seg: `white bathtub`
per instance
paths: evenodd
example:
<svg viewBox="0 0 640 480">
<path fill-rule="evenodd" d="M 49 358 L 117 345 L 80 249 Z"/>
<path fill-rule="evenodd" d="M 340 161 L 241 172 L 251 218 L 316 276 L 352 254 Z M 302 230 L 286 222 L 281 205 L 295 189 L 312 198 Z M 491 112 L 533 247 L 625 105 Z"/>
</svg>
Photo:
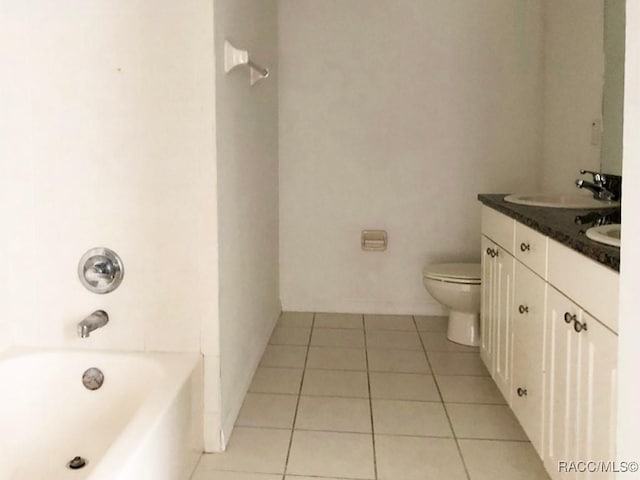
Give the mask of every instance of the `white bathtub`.
<svg viewBox="0 0 640 480">
<path fill-rule="evenodd" d="M 202 450 L 202 376 L 201 357 L 197 354 L 120 353 L 64 350 L 55 351 L 13 348 L 0 354 L 0 480 L 188 480 Z M 97 367 L 104 372 L 104 383 L 100 389 L 91 391 L 82 386 L 82 373 L 90 367 Z M 87 466 L 78 470 L 71 470 L 66 465 L 75 456 L 87 458 Z"/>
</svg>

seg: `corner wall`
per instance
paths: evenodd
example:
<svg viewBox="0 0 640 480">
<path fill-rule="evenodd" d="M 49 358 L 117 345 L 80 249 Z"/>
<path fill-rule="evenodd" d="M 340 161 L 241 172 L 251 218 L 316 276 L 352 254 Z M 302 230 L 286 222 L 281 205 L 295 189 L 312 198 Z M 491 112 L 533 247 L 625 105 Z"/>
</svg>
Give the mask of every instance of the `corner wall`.
<svg viewBox="0 0 640 480">
<path fill-rule="evenodd" d="M 277 4 L 275 0 L 215 0 L 216 95 L 216 130 L 218 173 L 218 213 L 220 276 L 220 360 L 222 448 L 228 440 L 245 394 L 280 312 L 278 280 L 278 129 Z M 248 50 L 252 60 L 269 68 L 270 76 L 250 87 L 248 69 L 240 66 L 228 74 L 224 74 L 223 45 L 226 38 L 237 47 Z"/>
<path fill-rule="evenodd" d="M 280 107 L 280 220 L 281 296 L 284 310 L 435 314 L 443 311 L 423 288 L 421 272 L 424 265 L 431 262 L 479 260 L 480 219 L 477 193 L 537 190 L 540 171 L 543 63 L 542 13 L 540 3 L 511 0 L 481 2 L 354 0 L 279 0 Z M 383 253 L 365 253 L 360 250 L 360 231 L 371 227 L 389 231 L 389 249 Z"/>
</svg>

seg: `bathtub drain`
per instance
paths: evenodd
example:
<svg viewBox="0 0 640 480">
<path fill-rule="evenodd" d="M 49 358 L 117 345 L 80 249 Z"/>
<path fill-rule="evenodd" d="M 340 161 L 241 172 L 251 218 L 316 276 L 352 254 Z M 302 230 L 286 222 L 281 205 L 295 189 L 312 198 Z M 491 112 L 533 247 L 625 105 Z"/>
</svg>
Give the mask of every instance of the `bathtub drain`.
<svg viewBox="0 0 640 480">
<path fill-rule="evenodd" d="M 86 466 L 87 460 L 79 456 L 77 456 L 73 458 L 73 459 L 69 461 L 67 465 L 69 469 L 80 469 Z"/>
<path fill-rule="evenodd" d="M 83 384 L 87 389 L 91 390 L 95 390 L 99 389 L 102 385 L 104 381 L 104 377 L 103 373 L 100 369 L 96 368 L 89 368 L 83 373 L 82 380 Z"/>
</svg>

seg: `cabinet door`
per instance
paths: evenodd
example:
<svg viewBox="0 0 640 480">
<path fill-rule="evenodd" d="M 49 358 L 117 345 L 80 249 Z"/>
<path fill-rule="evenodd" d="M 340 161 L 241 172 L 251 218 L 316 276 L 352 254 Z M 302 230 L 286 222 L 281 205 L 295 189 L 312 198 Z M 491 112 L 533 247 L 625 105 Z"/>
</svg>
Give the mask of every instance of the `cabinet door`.
<svg viewBox="0 0 640 480">
<path fill-rule="evenodd" d="M 513 362 L 512 409 L 532 443 L 537 452 L 542 454 L 542 443 L 544 422 L 543 417 L 544 377 L 544 334 L 546 302 L 546 282 L 517 260 L 515 266 L 513 333 Z"/>
<path fill-rule="evenodd" d="M 580 478 L 599 479 L 614 478 L 615 473 L 557 473 L 559 462 L 614 461 L 615 455 L 617 336 L 555 289 L 550 287 L 548 295 L 547 328 L 545 418 L 548 428 L 543 448 L 545 465 L 554 479 Z"/>
<path fill-rule="evenodd" d="M 493 347 L 495 334 L 495 307 L 494 303 L 495 295 L 495 276 L 494 274 L 496 262 L 495 252 L 499 251 L 497 245 L 486 237 L 482 235 L 482 250 L 481 261 L 482 265 L 481 282 L 481 298 L 480 331 L 481 339 L 480 354 L 482 359 L 490 373 L 493 377 L 494 369 Z"/>
<path fill-rule="evenodd" d="M 578 397 L 578 387 L 580 375 L 580 336 L 574 331 L 573 320 L 569 324 L 565 318 L 569 319 L 574 318 L 582 323 L 582 311 L 571 301 L 552 287 L 548 287 L 546 347 L 546 392 L 544 406 L 545 411 L 544 416 L 547 429 L 543 446 L 543 459 L 547 470 L 554 479 L 576 479 L 576 473 L 558 472 L 559 462 L 577 461 L 577 431 L 579 398 Z"/>
<path fill-rule="evenodd" d="M 494 366 L 494 380 L 505 398 L 510 406 L 511 404 L 512 361 L 513 331 L 512 327 L 513 305 L 513 288 L 515 259 L 504 249 L 499 246 L 494 273 L 495 279 L 495 294 L 494 303 L 495 309 Z"/>
<path fill-rule="evenodd" d="M 617 336 L 588 314 L 583 313 L 582 320 L 586 328 L 575 334 L 580 338 L 580 360 L 578 417 L 577 432 L 577 459 L 588 461 L 615 461 L 616 404 Z M 593 473 L 584 478 L 595 479 L 614 479 L 614 473 Z"/>
</svg>

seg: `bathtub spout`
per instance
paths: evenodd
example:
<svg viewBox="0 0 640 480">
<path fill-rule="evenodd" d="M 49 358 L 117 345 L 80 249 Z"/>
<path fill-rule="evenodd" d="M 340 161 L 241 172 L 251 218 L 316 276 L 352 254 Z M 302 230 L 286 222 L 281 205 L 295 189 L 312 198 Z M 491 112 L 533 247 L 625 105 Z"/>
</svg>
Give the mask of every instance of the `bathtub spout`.
<svg viewBox="0 0 640 480">
<path fill-rule="evenodd" d="M 108 314 L 102 310 L 97 310 L 80 322 L 77 327 L 77 333 L 79 337 L 84 338 L 89 337 L 91 332 L 106 325 L 109 320 Z"/>
</svg>

